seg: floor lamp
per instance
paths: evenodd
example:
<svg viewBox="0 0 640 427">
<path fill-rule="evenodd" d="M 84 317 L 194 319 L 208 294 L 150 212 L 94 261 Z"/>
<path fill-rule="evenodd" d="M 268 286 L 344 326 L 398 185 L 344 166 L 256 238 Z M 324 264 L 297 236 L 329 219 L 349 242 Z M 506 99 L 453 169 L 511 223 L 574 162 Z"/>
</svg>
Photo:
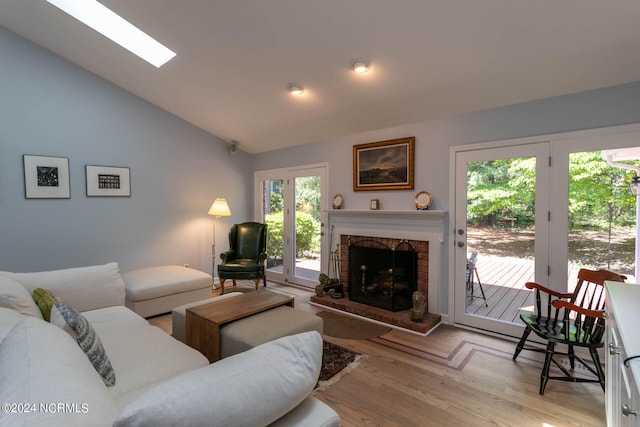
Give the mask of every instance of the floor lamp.
<svg viewBox="0 0 640 427">
<path fill-rule="evenodd" d="M 216 219 L 226 216 L 231 216 L 231 212 L 228 205 L 226 200 L 223 198 L 216 198 L 208 212 L 209 215 L 213 216 L 213 229 L 212 252 L 212 277 L 213 281 L 215 282 L 215 251 L 216 231 L 215 232 Z M 213 282 L 213 286 L 215 290 L 215 284 Z"/>
</svg>

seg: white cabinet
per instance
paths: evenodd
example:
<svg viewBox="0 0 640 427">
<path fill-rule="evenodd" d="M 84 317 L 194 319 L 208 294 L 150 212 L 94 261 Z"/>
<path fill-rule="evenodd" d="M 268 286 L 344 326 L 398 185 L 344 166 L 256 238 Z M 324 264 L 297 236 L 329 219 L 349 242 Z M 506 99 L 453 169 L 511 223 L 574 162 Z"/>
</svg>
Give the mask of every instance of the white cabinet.
<svg viewBox="0 0 640 427">
<path fill-rule="evenodd" d="M 640 285 L 611 282 L 606 282 L 607 292 L 607 329 L 605 345 L 606 382 L 605 389 L 607 422 L 608 426 L 640 426 L 640 396 L 637 388 L 640 383 L 640 358 L 631 358 L 640 354 Z"/>
</svg>

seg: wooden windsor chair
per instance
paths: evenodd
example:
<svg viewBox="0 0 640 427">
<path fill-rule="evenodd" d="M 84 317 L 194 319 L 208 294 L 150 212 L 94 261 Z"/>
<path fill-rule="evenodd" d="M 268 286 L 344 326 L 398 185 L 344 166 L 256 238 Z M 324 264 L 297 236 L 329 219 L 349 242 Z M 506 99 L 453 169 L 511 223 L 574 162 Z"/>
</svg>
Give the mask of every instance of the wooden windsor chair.
<svg viewBox="0 0 640 427">
<path fill-rule="evenodd" d="M 539 394 L 543 395 L 549 379 L 576 382 L 598 382 L 604 390 L 605 378 L 597 350 L 604 346 L 605 321 L 603 317 L 605 298 L 604 281 L 624 282 L 627 277 L 605 270 L 595 270 L 581 269 L 578 273 L 578 282 L 572 293 L 563 293 L 555 291 L 533 282 L 526 283 L 526 288 L 535 290 L 535 313 L 523 313 L 519 316 L 525 324 L 525 329 L 513 356 L 514 362 L 522 350 L 528 350 L 545 353 L 545 359 L 541 375 Z M 568 356 L 571 371 L 574 371 L 576 358 L 595 378 L 579 377 L 571 373 L 555 356 L 559 355 Z M 524 346 L 531 331 L 548 343 L 545 348 Z M 592 366 L 585 362 L 575 351 L 575 347 L 587 348 L 592 360 Z M 550 376 L 550 366 L 552 362 L 561 370 L 563 376 Z M 566 344 L 568 348 L 567 352 L 559 352 L 556 348 L 557 344 Z"/>
</svg>

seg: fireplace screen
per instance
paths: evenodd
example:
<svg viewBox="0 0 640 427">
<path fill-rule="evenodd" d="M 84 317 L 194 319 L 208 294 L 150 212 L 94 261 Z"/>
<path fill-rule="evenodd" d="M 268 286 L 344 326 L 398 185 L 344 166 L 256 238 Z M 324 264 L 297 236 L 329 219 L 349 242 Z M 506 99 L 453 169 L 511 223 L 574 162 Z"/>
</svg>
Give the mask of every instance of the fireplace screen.
<svg viewBox="0 0 640 427">
<path fill-rule="evenodd" d="M 348 290 L 350 300 L 388 310 L 395 311 L 410 309 L 412 305 L 412 294 L 417 288 L 417 254 L 414 249 L 409 243 L 404 241 L 394 247 L 390 247 L 376 240 L 365 239 L 349 244 L 349 271 Z"/>
</svg>

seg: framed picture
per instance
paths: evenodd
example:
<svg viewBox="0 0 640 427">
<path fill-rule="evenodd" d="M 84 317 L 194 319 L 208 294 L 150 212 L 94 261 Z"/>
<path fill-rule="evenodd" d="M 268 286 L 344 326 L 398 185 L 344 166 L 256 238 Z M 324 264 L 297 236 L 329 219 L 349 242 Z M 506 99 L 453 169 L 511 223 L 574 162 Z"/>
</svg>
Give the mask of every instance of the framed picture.
<svg viewBox="0 0 640 427">
<path fill-rule="evenodd" d="M 70 198 L 69 169 L 69 159 L 65 157 L 56 157 L 27 155 L 23 155 L 25 192 L 25 198 L 29 199 L 34 198 Z"/>
<path fill-rule="evenodd" d="M 86 193 L 88 197 L 130 197 L 130 169 L 127 167 L 114 167 L 85 165 L 86 179 Z"/>
<path fill-rule="evenodd" d="M 357 145 L 353 146 L 353 183 L 354 191 L 395 190 L 406 190 L 414 188 L 414 137 L 405 138 Z"/>
</svg>

